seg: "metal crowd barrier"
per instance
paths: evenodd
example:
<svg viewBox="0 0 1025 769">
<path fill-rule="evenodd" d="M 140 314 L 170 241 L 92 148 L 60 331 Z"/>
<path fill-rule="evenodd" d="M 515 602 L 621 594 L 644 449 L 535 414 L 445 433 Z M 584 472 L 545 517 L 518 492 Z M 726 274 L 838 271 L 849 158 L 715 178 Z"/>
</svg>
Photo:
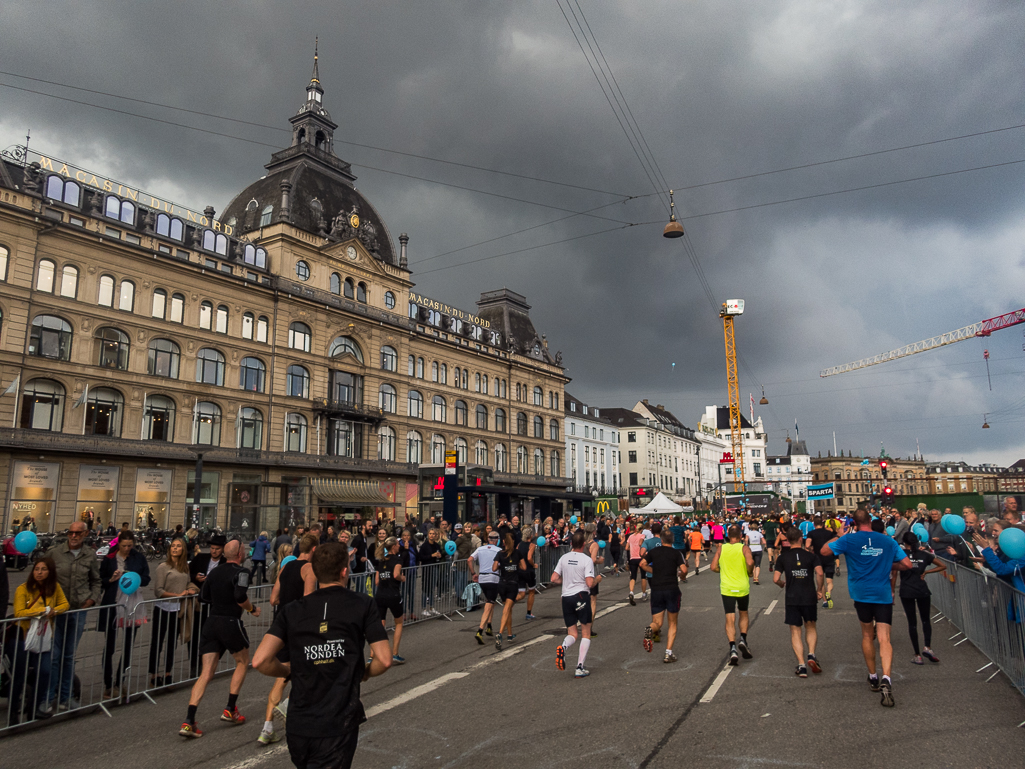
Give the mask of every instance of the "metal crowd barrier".
<svg viewBox="0 0 1025 769">
<path fill-rule="evenodd" d="M 1020 692 L 1025 694 L 1025 594 L 998 578 L 948 562 L 947 573 L 939 572 L 927 575 L 926 579 L 932 593 L 932 605 L 960 631 L 950 639 L 964 636 L 958 643 L 969 641 L 1006 675 Z"/>
</svg>

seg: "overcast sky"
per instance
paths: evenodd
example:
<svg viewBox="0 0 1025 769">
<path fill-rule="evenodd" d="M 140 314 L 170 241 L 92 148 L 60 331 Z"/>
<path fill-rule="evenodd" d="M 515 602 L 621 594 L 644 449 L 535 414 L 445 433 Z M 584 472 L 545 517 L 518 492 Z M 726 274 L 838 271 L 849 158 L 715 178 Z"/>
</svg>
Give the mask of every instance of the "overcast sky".
<svg viewBox="0 0 1025 769">
<path fill-rule="evenodd" d="M 270 152 L 289 143 L 287 120 L 305 99 L 315 34 L 320 36 L 320 72 L 339 155 L 353 164 L 358 188 L 376 205 L 393 235 L 410 233 L 410 263 L 419 292 L 473 312 L 480 292 L 506 286 L 527 296 L 533 322 L 564 355 L 573 395 L 595 405 L 631 407 L 640 397 L 665 406 L 692 427 L 707 405 L 728 403 L 719 301 L 743 297 L 748 310 L 736 323 L 743 407 L 752 392 L 775 454 L 797 421 L 813 455 L 834 447 L 870 455 L 908 456 L 919 441 L 925 458 L 1009 463 L 1025 456 L 1024 326 L 857 372 L 820 380 L 819 370 L 940 334 L 1025 305 L 1025 128 L 992 132 L 1025 123 L 1025 6 L 1018 0 L 715 2 L 463 1 L 431 2 L 17 2 L 6 0 L 0 83 L 231 135 L 224 137 L 5 87 L 0 88 L 0 148 L 22 142 L 31 127 L 33 148 L 198 209 L 223 209 L 235 193 L 263 174 Z M 562 13 L 581 10 L 666 182 L 673 187 L 687 239 L 662 239 L 668 201 L 663 183 L 649 180 Z M 768 172 L 988 131 L 992 133 L 780 173 Z M 201 116 L 71 89 L 65 84 L 199 111 Z M 695 256 L 712 296 L 705 291 L 690 255 Z M 982 350 L 990 350 L 991 392 Z M 447 164 L 357 145 L 426 156 Z M 271 126 L 242 125 L 209 114 Z M 757 405 L 763 385 L 770 406 Z"/>
</svg>

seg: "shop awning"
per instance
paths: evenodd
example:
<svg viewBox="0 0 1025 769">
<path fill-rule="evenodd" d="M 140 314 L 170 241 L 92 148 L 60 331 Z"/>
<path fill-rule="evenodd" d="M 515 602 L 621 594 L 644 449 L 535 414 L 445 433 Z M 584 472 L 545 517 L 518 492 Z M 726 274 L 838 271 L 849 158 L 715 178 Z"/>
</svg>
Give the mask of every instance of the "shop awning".
<svg viewBox="0 0 1025 769">
<path fill-rule="evenodd" d="M 401 506 L 400 503 L 388 500 L 377 481 L 314 477 L 311 481 L 311 489 L 321 502 L 335 506 L 351 507 L 378 506 Z"/>
<path fill-rule="evenodd" d="M 567 491 L 558 489 L 506 486 L 483 485 L 479 486 L 458 486 L 457 491 L 461 493 L 483 493 L 506 494 L 512 496 L 535 498 L 544 497 L 559 499 L 594 501 L 595 497 L 589 493 Z"/>
</svg>

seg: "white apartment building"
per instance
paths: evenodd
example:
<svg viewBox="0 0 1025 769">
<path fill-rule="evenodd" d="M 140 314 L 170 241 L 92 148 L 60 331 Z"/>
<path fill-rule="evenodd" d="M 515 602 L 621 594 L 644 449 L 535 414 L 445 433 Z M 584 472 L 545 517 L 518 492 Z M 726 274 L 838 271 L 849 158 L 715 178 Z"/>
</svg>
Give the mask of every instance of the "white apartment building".
<svg viewBox="0 0 1025 769">
<path fill-rule="evenodd" d="M 766 481 L 772 483 L 774 491 L 795 501 L 806 500 L 806 494 L 807 486 L 812 482 L 811 461 L 805 442 L 800 440 L 792 441 L 788 436 L 786 440 L 787 450 L 786 456 L 768 456 L 766 468 Z"/>
<path fill-rule="evenodd" d="M 564 432 L 566 443 L 567 474 L 573 478 L 573 484 L 578 490 L 595 491 L 599 494 L 616 494 L 620 488 L 618 447 L 619 441 L 619 430 L 596 408 L 586 405 L 565 391 L 564 398 Z"/>
<path fill-rule="evenodd" d="M 724 452 L 732 452 L 730 430 L 729 407 L 706 406 L 706 408 L 698 423 L 698 435 L 708 447 L 702 457 L 702 486 L 706 493 L 718 483 L 718 464 Z M 767 479 L 767 438 L 761 417 L 757 418 L 753 424 L 741 413 L 741 443 L 743 452 L 744 478 L 747 482 L 765 483 Z M 722 482 L 733 481 L 733 465 L 722 465 Z"/>
</svg>

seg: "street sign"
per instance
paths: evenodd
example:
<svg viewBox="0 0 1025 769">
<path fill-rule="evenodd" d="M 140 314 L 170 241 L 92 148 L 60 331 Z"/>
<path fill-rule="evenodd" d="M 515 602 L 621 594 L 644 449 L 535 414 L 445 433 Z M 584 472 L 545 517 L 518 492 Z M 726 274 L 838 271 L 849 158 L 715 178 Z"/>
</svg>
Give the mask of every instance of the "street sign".
<svg viewBox="0 0 1025 769">
<path fill-rule="evenodd" d="M 818 500 L 834 499 L 834 483 L 829 483 L 820 485 L 812 485 L 807 487 L 807 497 L 809 501 Z"/>
<path fill-rule="evenodd" d="M 457 459 L 458 455 L 456 451 L 446 451 L 445 458 L 445 475 L 456 475 L 457 471 Z"/>
<path fill-rule="evenodd" d="M 722 464 L 733 464 L 734 460 L 732 452 L 723 452 L 722 458 L 719 463 Z"/>
</svg>

